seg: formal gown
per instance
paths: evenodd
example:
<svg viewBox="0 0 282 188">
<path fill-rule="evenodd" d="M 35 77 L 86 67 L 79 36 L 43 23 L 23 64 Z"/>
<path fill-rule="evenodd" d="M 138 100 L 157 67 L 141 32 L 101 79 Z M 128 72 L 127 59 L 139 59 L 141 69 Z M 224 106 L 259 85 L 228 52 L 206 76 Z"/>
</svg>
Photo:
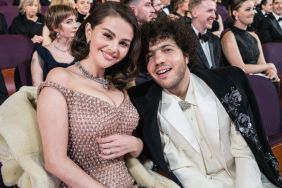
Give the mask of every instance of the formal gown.
<svg viewBox="0 0 282 188">
<path fill-rule="evenodd" d="M 48 73 L 48 72 L 54 68 L 59 67 L 64 67 L 64 68 L 74 64 L 76 62 L 74 61 L 73 61 L 69 63 L 65 63 L 57 62 L 52 55 L 48 49 L 40 45 L 35 45 L 35 49 L 42 61 L 43 61 L 41 65 L 43 72 L 43 80 L 45 80 Z"/>
<path fill-rule="evenodd" d="M 235 37 L 240 53 L 243 60 L 245 64 L 257 64 L 257 62 L 259 58 L 260 52 L 258 47 L 258 43 L 257 41 L 248 31 L 240 29 L 236 27 L 232 27 L 231 31 L 232 31 Z"/>
<path fill-rule="evenodd" d="M 51 87 L 56 89 L 63 94 L 67 103 L 69 129 L 67 153 L 69 158 L 75 162 L 81 169 L 93 178 L 108 188 L 129 188 L 136 187 L 134 184 L 134 180 L 130 175 L 125 164 L 124 156 L 111 160 L 105 160 L 99 157 L 99 146 L 95 140 L 101 137 L 106 137 L 115 134 L 131 135 L 138 123 L 139 117 L 137 111 L 131 102 L 128 96 L 126 95 L 124 100 L 119 106 L 115 106 L 99 98 L 76 91 L 62 86 L 52 82 L 43 82 L 40 86 L 39 92 L 44 87 Z M 62 182 L 60 187 L 69 187 Z"/>
</svg>

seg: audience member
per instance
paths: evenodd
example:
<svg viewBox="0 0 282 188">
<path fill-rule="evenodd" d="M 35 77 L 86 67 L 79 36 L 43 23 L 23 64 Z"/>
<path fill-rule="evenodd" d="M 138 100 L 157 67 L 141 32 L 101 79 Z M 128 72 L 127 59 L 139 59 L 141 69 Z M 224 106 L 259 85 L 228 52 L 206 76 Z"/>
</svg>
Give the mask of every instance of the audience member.
<svg viewBox="0 0 282 188">
<path fill-rule="evenodd" d="M 43 29 L 42 33 L 43 39 L 42 46 L 45 46 L 51 43 L 52 41 L 50 37 L 49 38 L 50 32 L 47 26 L 46 25 L 45 23 Z M 52 0 L 50 5 L 49 7 L 53 6 L 54 5 L 62 4 L 70 6 L 73 8 L 75 8 L 75 4 L 74 0 Z"/>
<path fill-rule="evenodd" d="M 20 34 L 25 35 L 31 39 L 33 43 L 40 43 L 43 41 L 42 32 L 44 22 L 44 18 L 40 13 L 41 8 L 40 4 L 38 0 L 21 0 L 19 7 L 20 14 L 16 17 L 14 18 L 10 27 L 9 28 L 9 33 L 12 34 Z"/>
<path fill-rule="evenodd" d="M 185 19 L 186 19 L 187 23 L 191 23 L 191 16 L 189 12 L 189 6 L 188 8 L 189 2 L 189 0 L 172 0 L 170 5 L 171 5 L 170 15 L 172 18 L 176 17 L 181 18 L 181 17 Z"/>
<path fill-rule="evenodd" d="M 140 119 L 137 129 L 137 133 L 144 142 L 144 154 L 154 162 L 154 170 L 175 181 L 180 187 L 203 188 L 269 188 L 282 187 L 282 182 L 279 176 L 278 164 L 267 141 L 259 113 L 252 113 L 258 111 L 251 88 L 245 75 L 241 70 L 235 67 L 214 70 L 196 69 L 191 73 L 188 67 L 190 54 L 195 51 L 193 40 L 194 35 L 185 30 L 186 25 L 184 21 L 178 20 L 166 20 L 163 16 L 161 20 L 157 20 L 143 25 L 142 40 L 142 57 L 146 57 L 147 61 L 143 63 L 154 80 L 130 89 L 128 93 L 139 113 Z"/>
<path fill-rule="evenodd" d="M 151 0 L 124 0 L 124 3 L 128 5 L 132 10 L 137 19 L 139 27 L 140 26 L 149 21 L 150 21 L 156 17 L 155 11 L 153 7 L 152 8 L 152 4 Z M 138 75 L 135 81 L 135 84 L 139 84 L 147 81 L 151 79 L 149 75 L 148 76 L 147 71 L 142 69 Z"/>
<path fill-rule="evenodd" d="M 212 0 L 190 0 L 189 7 L 192 18 L 192 29 L 196 35 L 197 35 L 199 39 L 197 43 L 198 47 L 197 48 L 197 55 L 198 65 L 203 68 L 212 69 L 217 68 L 221 66 L 221 50 L 220 39 L 209 31 L 207 30 L 212 28 L 212 25 L 216 17 L 215 13 L 216 9 L 216 1 Z"/>
<path fill-rule="evenodd" d="M 260 5 L 260 10 L 255 14 L 254 19 L 253 25 L 255 29 L 256 33 L 257 31 L 258 26 L 262 21 L 265 17 L 266 17 L 272 12 L 272 8 L 273 0 L 262 0 L 261 4 Z"/>
<path fill-rule="evenodd" d="M 8 32 L 8 28 L 7 23 L 5 17 L 1 12 L 0 14 L 0 34 L 7 34 Z"/>
<path fill-rule="evenodd" d="M 245 73 L 249 74 L 260 73 L 264 73 L 270 79 L 277 81 L 279 81 L 276 68 L 273 63 L 266 63 L 263 53 L 260 41 L 257 35 L 253 32 L 247 31 L 247 26 L 252 24 L 254 15 L 254 4 L 253 0 L 233 0 L 231 6 L 232 14 L 235 21 L 232 29 L 224 34 L 221 41 L 224 54 L 227 60 L 231 65 L 236 66 L 242 69 Z"/>
<path fill-rule="evenodd" d="M 152 6 L 151 0 L 124 0 L 124 3 L 128 5 L 132 10 L 137 19 L 139 25 L 143 25 L 142 24 L 152 20 L 154 17 L 155 11 L 153 7 Z"/>
<path fill-rule="evenodd" d="M 166 14 L 163 10 L 163 5 L 161 1 L 162 0 L 152 0 L 152 5 L 155 11 L 155 17 L 162 15 L 162 16 L 166 16 Z"/>
<path fill-rule="evenodd" d="M 129 188 L 134 187 L 134 181 L 128 171 L 124 161 L 124 155 L 129 154 L 136 157 L 140 154 L 143 145 L 141 140 L 131 135 L 138 123 L 139 115 L 130 101 L 125 90 L 127 83 L 133 80 L 136 74 L 136 67 L 141 47 L 140 35 L 137 21 L 132 12 L 126 5 L 115 2 L 107 2 L 98 5 L 80 26 L 72 43 L 71 49 L 73 55 L 78 62 L 74 65 L 67 68 L 56 68 L 49 73 L 46 80 L 39 88 L 39 95 L 37 109 L 39 127 L 42 139 L 44 157 L 46 170 L 62 181 L 61 187 L 94 187 Z"/>
<path fill-rule="evenodd" d="M 77 30 L 76 13 L 75 9 L 67 5 L 52 5 L 47 11 L 45 15 L 45 22 L 50 31 L 50 38 L 53 40 L 50 44 L 44 47 L 40 45 L 35 45 L 35 51 L 32 58 L 31 65 L 31 69 L 32 79 L 33 85 L 38 86 L 41 82 L 45 80 L 48 73 L 51 69 L 58 67 L 67 67 L 74 64 L 74 58 L 70 52 L 70 45 Z"/>
<path fill-rule="evenodd" d="M 282 0 L 273 0 L 272 13 L 267 16 L 267 18 L 263 19 L 261 23 L 259 24 L 258 29 L 258 35 L 262 43 L 273 42 L 282 42 Z"/>
<path fill-rule="evenodd" d="M 88 15 L 89 15 L 91 6 L 90 4 L 90 0 L 75 0 L 75 6 L 78 13 L 77 22 L 81 23 L 85 20 Z"/>
<path fill-rule="evenodd" d="M 40 4 L 44 6 L 46 6 L 50 5 L 50 1 L 48 0 L 40 0 Z M 18 5 L 20 4 L 20 0 L 15 0 L 13 1 L 13 5 L 19 6 Z"/>
</svg>

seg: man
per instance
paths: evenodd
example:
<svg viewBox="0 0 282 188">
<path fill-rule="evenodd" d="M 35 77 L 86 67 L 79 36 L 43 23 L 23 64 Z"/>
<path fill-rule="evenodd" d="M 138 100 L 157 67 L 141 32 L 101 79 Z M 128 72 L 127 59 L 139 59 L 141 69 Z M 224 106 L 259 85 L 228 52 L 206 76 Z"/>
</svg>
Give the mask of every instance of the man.
<svg viewBox="0 0 282 188">
<path fill-rule="evenodd" d="M 189 7 L 190 12 L 192 17 L 192 29 L 199 38 L 199 42 L 197 42 L 198 46 L 197 50 L 198 62 L 201 67 L 209 69 L 213 69 L 217 68 L 221 66 L 221 48 L 220 39 L 207 30 L 212 28 L 212 24 L 216 17 L 215 13 L 216 9 L 216 1 L 212 0 L 190 0 Z"/>
<path fill-rule="evenodd" d="M 146 60 L 146 67 L 153 80 L 130 89 L 128 93 L 140 116 L 140 120 L 136 133 L 144 141 L 144 149 L 143 154 L 150 158 L 154 164 L 154 170 L 161 172 L 180 186 L 194 188 L 249 188 L 282 187 L 282 182 L 279 175 L 277 162 L 267 142 L 258 113 L 252 115 L 252 112 L 258 112 L 254 97 L 244 73 L 239 69 L 234 67 L 214 70 L 196 69 L 191 73 L 188 68 L 189 56 L 196 50 L 194 46 L 195 36 L 185 31 L 186 23 L 182 20 L 169 20 L 163 16 L 154 21 L 142 26 L 142 55 Z M 248 101 L 249 96 L 252 100 Z"/>
<path fill-rule="evenodd" d="M 259 24 L 258 29 L 258 35 L 262 43 L 273 42 L 282 42 L 282 0 L 273 0 L 272 13 L 267 16 L 267 18 L 263 19 L 263 21 Z"/>
<path fill-rule="evenodd" d="M 137 19 L 139 25 L 141 25 L 146 22 L 151 21 L 155 16 L 155 11 L 152 5 L 151 0 L 125 0 L 124 3 L 128 5 L 133 11 Z"/>
<path fill-rule="evenodd" d="M 252 25 L 255 31 L 257 32 L 258 25 L 262 22 L 262 20 L 268 16 L 272 11 L 272 4 L 273 4 L 272 0 L 262 0 L 259 6 L 260 8 L 256 13 L 254 17 L 254 20 Z"/>
</svg>

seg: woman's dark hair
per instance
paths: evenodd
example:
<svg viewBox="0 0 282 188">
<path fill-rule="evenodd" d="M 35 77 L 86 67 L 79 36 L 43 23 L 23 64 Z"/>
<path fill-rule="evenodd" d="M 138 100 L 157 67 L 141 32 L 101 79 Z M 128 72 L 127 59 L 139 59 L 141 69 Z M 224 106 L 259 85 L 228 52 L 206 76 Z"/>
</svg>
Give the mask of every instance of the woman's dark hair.
<svg viewBox="0 0 282 188">
<path fill-rule="evenodd" d="M 158 42 L 162 40 L 169 39 L 174 40 L 177 45 L 188 58 L 189 56 L 189 68 L 196 62 L 196 55 L 197 39 L 191 27 L 184 18 L 174 19 L 167 17 L 158 17 L 158 18 L 150 22 L 143 24 L 141 28 L 142 38 L 142 49 L 140 57 L 140 68 L 141 70 L 145 70 L 148 62 L 147 56 L 149 51 L 149 46 Z"/>
<path fill-rule="evenodd" d="M 49 30 L 50 30 L 50 34 L 49 35 L 52 41 L 55 40 L 57 33 L 55 30 L 56 29 L 60 27 L 61 27 L 61 23 L 67 18 L 72 15 L 78 16 L 77 15 L 76 10 L 67 5 L 59 4 L 58 5 L 54 5 L 50 6 L 45 14 L 45 23 Z"/>
<path fill-rule="evenodd" d="M 236 10 L 237 11 L 241 6 L 244 2 L 249 1 L 247 0 L 232 0 L 230 6 L 230 12 L 233 19 L 234 21 L 235 19 L 235 18 L 233 14 L 233 11 Z"/>
<path fill-rule="evenodd" d="M 117 2 L 105 2 L 105 3 L 97 5 L 86 19 L 80 26 L 72 42 L 71 47 L 71 52 L 77 62 L 88 57 L 90 51 L 89 47 L 89 43 L 87 43 L 85 33 L 85 27 L 87 23 L 90 23 L 93 30 L 97 25 L 102 23 L 105 18 L 110 16 L 115 17 L 119 17 L 123 19 L 130 24 L 134 32 L 134 36 L 132 41 L 128 52 L 124 59 L 120 62 L 106 69 L 105 73 L 107 78 L 116 88 L 120 89 L 124 89 L 128 83 L 134 79 L 137 73 L 137 60 L 138 62 L 141 46 L 141 40 L 139 28 L 137 20 L 132 11 L 127 5 Z"/>
</svg>

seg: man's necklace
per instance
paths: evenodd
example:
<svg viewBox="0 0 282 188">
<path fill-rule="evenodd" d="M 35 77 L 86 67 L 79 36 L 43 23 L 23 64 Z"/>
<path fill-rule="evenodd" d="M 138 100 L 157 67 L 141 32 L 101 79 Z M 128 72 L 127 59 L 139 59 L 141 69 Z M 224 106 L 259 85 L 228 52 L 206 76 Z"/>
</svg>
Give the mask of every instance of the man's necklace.
<svg viewBox="0 0 282 188">
<path fill-rule="evenodd" d="M 106 89 L 109 89 L 109 83 L 107 79 L 97 77 L 88 72 L 81 64 L 79 61 L 75 64 L 79 67 L 78 68 L 81 72 L 83 76 L 100 84 Z"/>
</svg>

